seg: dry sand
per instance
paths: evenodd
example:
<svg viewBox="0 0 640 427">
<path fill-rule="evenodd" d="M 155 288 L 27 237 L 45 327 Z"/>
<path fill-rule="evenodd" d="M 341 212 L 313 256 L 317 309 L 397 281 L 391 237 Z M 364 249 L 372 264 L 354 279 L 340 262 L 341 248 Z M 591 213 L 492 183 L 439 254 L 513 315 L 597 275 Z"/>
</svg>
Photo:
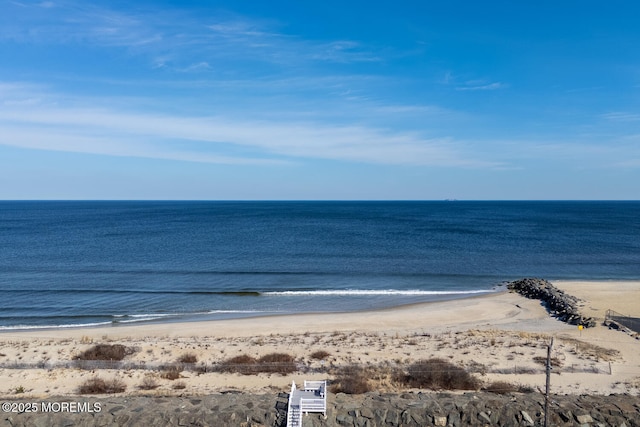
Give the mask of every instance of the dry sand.
<svg viewBox="0 0 640 427">
<path fill-rule="evenodd" d="M 352 364 L 378 368 L 372 382 L 375 388 L 394 392 L 399 387 L 388 374 L 389 368 L 406 366 L 414 361 L 435 357 L 447 359 L 472 371 L 485 383 L 499 380 L 542 388 L 545 382 L 544 366 L 538 360 L 545 357 L 550 337 L 554 336 L 553 357 L 559 365 L 552 376 L 552 392 L 559 394 L 600 394 L 623 393 L 640 394 L 640 341 L 624 333 L 599 326 L 582 331 L 549 317 L 539 301 L 526 299 L 514 293 L 503 292 L 485 296 L 442 302 L 420 304 L 368 312 L 275 316 L 234 320 L 116 326 L 112 327 L 0 333 L 0 396 L 24 396 L 41 397 L 77 394 L 78 386 L 96 375 L 106 379 L 117 378 L 125 382 L 128 394 L 205 394 L 227 390 L 258 392 L 270 390 L 286 391 L 292 380 L 331 378 L 337 368 Z M 286 375 L 266 374 L 248 376 L 184 370 L 178 380 L 163 379 L 161 366 L 175 363 L 183 354 L 190 353 L 197 357 L 196 366 L 210 368 L 221 361 L 239 355 L 261 356 L 272 352 L 282 352 L 295 356 L 299 365 L 310 371 Z M 584 314 L 602 319 L 607 308 L 640 318 L 640 282 L 554 282 L 556 286 L 581 299 Z M 125 364 L 135 365 L 130 369 L 80 369 L 71 362 L 76 355 L 98 343 L 122 344 L 135 349 L 135 353 L 125 358 Z M 314 359 L 310 355 L 320 349 L 330 354 L 324 361 Z M 144 380 L 159 386 L 152 390 L 140 390 Z"/>
</svg>

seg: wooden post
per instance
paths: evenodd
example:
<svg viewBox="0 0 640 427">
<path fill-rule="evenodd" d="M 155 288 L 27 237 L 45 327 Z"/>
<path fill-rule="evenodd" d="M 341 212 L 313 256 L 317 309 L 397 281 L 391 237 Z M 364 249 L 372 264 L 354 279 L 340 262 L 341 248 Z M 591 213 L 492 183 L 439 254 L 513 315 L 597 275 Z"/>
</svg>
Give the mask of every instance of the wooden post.
<svg viewBox="0 0 640 427">
<path fill-rule="evenodd" d="M 544 427 L 548 427 L 549 411 L 549 400 L 550 386 L 551 364 L 551 354 L 553 342 L 553 337 L 551 337 L 551 340 L 548 346 L 546 366 L 546 379 L 545 402 L 545 407 L 544 411 L 545 415 L 544 420 Z"/>
</svg>

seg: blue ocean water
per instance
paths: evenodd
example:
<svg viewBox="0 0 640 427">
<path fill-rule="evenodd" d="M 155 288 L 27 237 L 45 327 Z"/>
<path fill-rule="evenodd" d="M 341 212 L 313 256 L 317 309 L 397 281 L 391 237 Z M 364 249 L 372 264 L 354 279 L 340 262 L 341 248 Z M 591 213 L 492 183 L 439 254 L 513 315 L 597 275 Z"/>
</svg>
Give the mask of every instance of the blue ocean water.
<svg viewBox="0 0 640 427">
<path fill-rule="evenodd" d="M 146 202 L 0 201 L 0 329 L 60 327 L 167 320 L 188 320 L 250 316 L 277 313 L 324 311 L 349 311 L 452 298 L 493 291 L 502 282 L 532 275 L 549 279 L 640 280 L 640 202 Z"/>
</svg>

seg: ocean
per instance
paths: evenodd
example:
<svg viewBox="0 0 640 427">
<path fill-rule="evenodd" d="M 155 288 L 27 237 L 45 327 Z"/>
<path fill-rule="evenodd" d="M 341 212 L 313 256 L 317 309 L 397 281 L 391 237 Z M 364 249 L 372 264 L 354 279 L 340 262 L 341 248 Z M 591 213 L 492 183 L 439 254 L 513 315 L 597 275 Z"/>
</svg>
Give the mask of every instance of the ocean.
<svg viewBox="0 0 640 427">
<path fill-rule="evenodd" d="M 337 312 L 373 309 L 494 292 L 506 281 L 534 276 L 552 280 L 640 280 L 640 202 L 487 202 L 483 201 L 385 202 L 284 202 L 108 201 L 1 201 L 0 206 L 0 330 L 130 324 L 138 322 L 185 321 L 306 312 Z"/>
</svg>

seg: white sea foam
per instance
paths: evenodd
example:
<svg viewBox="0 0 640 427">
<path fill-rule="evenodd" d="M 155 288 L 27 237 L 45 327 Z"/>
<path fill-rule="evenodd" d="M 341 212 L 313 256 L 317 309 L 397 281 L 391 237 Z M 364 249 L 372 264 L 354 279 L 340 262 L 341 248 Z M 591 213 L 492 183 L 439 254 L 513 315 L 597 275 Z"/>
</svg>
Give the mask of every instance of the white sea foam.
<svg viewBox="0 0 640 427">
<path fill-rule="evenodd" d="M 92 327 L 103 326 L 112 324 L 112 322 L 99 322 L 91 323 L 73 324 L 51 325 L 22 325 L 4 326 L 0 326 L 0 330 L 4 331 L 15 330 L 28 330 L 49 329 L 72 328 L 79 328 Z"/>
<path fill-rule="evenodd" d="M 160 317 L 167 317 L 178 316 L 182 314 L 176 313 L 151 313 L 149 314 L 135 314 L 117 315 L 113 315 L 114 318 L 142 318 L 155 317 L 153 318 Z"/>
<path fill-rule="evenodd" d="M 263 311 L 255 310 L 211 310 L 203 314 L 240 314 L 259 313 L 263 313 Z M 203 313 L 194 313 L 197 314 L 201 314 Z"/>
<path fill-rule="evenodd" d="M 117 320 L 114 319 L 113 323 L 122 323 L 120 324 L 142 322 L 154 320 L 163 319 L 171 317 L 179 316 L 182 314 L 136 314 L 132 315 L 126 315 L 114 316 Z M 120 319 L 126 319 L 124 320 L 119 320 Z"/>
<path fill-rule="evenodd" d="M 247 314 L 266 313 L 268 312 L 257 310 L 209 310 L 211 311 L 192 313 L 168 313 L 146 314 L 123 314 L 113 315 L 113 320 L 109 321 L 85 323 L 50 325 L 22 325 L 0 326 L 0 331 L 27 330 L 62 329 L 69 328 L 86 328 L 119 324 L 123 324 L 145 322 L 183 316 L 196 315 L 229 314 Z"/>
<path fill-rule="evenodd" d="M 279 291 L 265 292 L 261 295 L 270 296 L 428 296 L 451 295 L 464 295 L 486 293 L 494 292 L 491 290 L 472 290 L 450 291 L 409 290 L 398 290 L 394 289 L 380 290 L 365 290 L 348 289 L 344 290 L 319 290 L 297 291 Z"/>
</svg>

